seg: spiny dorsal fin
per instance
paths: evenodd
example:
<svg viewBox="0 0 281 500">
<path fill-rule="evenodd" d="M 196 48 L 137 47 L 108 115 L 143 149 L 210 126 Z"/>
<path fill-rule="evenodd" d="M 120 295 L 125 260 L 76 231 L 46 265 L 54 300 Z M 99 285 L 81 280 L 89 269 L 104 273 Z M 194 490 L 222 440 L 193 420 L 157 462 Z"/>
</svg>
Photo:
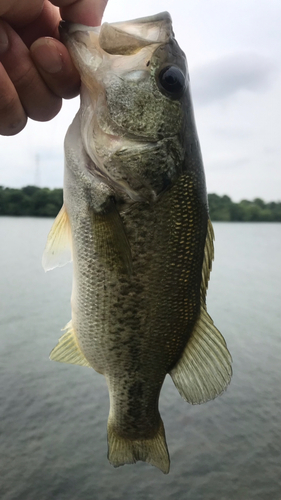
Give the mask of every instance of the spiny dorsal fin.
<svg viewBox="0 0 281 500">
<path fill-rule="evenodd" d="M 60 338 L 56 347 L 51 351 L 50 358 L 52 360 L 65 363 L 74 364 L 91 367 L 91 366 L 84 356 L 78 344 L 76 339 L 76 335 L 72 325 L 72 321 L 70 321 L 64 329 L 67 332 Z"/>
<path fill-rule="evenodd" d="M 92 228 L 94 236 L 95 246 L 101 260 L 111 269 L 116 269 L 129 275 L 132 273 L 132 259 L 130 245 L 125 232 L 124 224 L 113 200 L 110 200 L 105 214 L 98 214 L 94 212 L 91 213 L 92 223 Z"/>
<path fill-rule="evenodd" d="M 207 232 L 204 250 L 204 256 L 202 270 L 202 277 L 200 295 L 201 293 L 201 300 L 205 303 L 207 289 L 211 271 L 212 267 L 212 262 L 214 258 L 214 247 L 213 243 L 214 239 L 214 233 L 212 224 L 210 219 L 208 219 L 208 223 Z"/>
<path fill-rule="evenodd" d="M 215 398 L 223 392 L 230 382 L 232 373 L 231 362 L 231 357 L 223 337 L 214 325 L 203 304 L 202 303 L 200 315 L 195 325 L 194 329 L 181 358 L 170 373 L 174 383 L 182 397 L 188 402 L 192 404 L 199 404 Z"/>
<path fill-rule="evenodd" d="M 45 249 L 43 255 L 42 260 L 42 264 L 45 271 L 51 270 L 57 267 L 61 267 L 63 266 L 72 260 L 71 251 L 71 231 L 69 219 L 64 205 L 63 205 L 55 220 L 53 225 L 49 233 Z"/>
</svg>

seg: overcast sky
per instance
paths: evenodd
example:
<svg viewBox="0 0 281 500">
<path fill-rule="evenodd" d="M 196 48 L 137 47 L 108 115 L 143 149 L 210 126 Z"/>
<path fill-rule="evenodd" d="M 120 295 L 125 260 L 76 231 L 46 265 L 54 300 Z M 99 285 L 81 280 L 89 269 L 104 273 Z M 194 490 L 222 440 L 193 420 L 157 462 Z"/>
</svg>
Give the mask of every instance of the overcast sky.
<svg viewBox="0 0 281 500">
<path fill-rule="evenodd" d="M 175 35 L 188 60 L 195 115 L 204 161 L 208 192 L 228 195 L 235 201 L 260 197 L 268 201 L 281 199 L 281 153 L 280 149 L 281 125 L 281 38 L 280 34 L 281 0 L 110 0 L 103 20 L 110 22 L 127 20 L 168 10 L 172 16 Z M 59 115 L 49 123 L 42 123 L 30 121 L 21 133 L 13 137 L 0 137 L 0 186 L 19 187 L 35 183 L 41 186 L 61 187 L 63 179 L 63 140 L 67 129 L 79 105 L 79 100 L 65 101 Z"/>
</svg>

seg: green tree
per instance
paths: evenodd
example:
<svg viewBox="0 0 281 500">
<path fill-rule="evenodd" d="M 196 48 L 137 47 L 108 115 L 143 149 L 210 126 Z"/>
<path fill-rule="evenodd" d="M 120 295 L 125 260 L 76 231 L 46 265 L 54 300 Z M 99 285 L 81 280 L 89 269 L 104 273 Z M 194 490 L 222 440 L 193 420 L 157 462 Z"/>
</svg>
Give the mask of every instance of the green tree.
<svg viewBox="0 0 281 500">
<path fill-rule="evenodd" d="M 20 189 L 0 187 L 0 215 L 13 215 L 38 216 L 55 217 L 61 208 L 63 201 L 63 193 L 62 189 L 58 189 L 40 188 L 36 186 L 27 186 Z M 210 217 L 214 221 L 235 221 L 256 222 L 260 221 L 267 222 L 281 222 L 281 202 L 275 202 L 265 203 L 261 198 L 257 198 L 252 201 L 244 200 L 238 203 L 234 203 L 229 196 L 225 195 L 222 196 L 212 193 L 208 195 Z"/>
</svg>

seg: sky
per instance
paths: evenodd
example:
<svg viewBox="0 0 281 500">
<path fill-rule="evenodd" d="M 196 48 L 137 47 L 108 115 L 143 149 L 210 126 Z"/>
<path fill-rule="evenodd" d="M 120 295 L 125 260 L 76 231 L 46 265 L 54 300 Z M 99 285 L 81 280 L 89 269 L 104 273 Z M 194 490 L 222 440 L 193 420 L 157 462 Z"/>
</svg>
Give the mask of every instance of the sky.
<svg viewBox="0 0 281 500">
<path fill-rule="evenodd" d="M 122 21 L 153 14 L 166 10 L 170 12 L 177 41 L 187 56 L 196 122 L 204 161 L 208 193 L 226 194 L 234 200 L 262 198 L 266 201 L 281 201 L 281 37 L 280 32 L 281 0 L 143 0 L 139 1 L 125 0 L 109 0 L 103 20 L 109 22 Z M 42 187 L 61 187 L 63 182 L 63 142 L 66 131 L 79 106 L 79 98 L 64 102 L 62 110 L 51 122 L 41 123 L 29 120 L 24 130 L 15 137 L 0 137 L 0 186 L 19 187 L 36 184 Z"/>
</svg>

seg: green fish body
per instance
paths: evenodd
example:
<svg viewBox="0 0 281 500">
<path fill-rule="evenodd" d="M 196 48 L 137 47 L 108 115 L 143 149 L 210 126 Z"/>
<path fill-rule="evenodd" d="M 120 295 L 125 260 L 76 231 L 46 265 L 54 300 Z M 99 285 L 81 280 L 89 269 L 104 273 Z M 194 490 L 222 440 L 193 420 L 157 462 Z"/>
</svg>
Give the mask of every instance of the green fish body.
<svg viewBox="0 0 281 500">
<path fill-rule="evenodd" d="M 159 393 L 168 372 L 183 398 L 194 405 L 214 398 L 225 390 L 231 379 L 231 358 L 224 340 L 206 311 L 206 293 L 213 256 L 213 229 L 209 218 L 203 165 L 194 119 L 185 57 L 174 38 L 169 13 L 122 23 L 104 24 L 100 29 L 68 24 L 63 27 L 63 38 L 81 75 L 81 107 L 67 133 L 65 143 L 64 205 L 50 233 L 42 262 L 46 270 L 70 261 L 68 250 L 70 246 L 73 264 L 72 319 L 58 344 L 51 353 L 51 359 L 91 367 L 106 377 L 110 399 L 108 430 L 109 461 L 116 466 L 143 460 L 155 465 L 165 473 L 169 472 L 169 457 L 163 424 L 158 409 Z"/>
</svg>

